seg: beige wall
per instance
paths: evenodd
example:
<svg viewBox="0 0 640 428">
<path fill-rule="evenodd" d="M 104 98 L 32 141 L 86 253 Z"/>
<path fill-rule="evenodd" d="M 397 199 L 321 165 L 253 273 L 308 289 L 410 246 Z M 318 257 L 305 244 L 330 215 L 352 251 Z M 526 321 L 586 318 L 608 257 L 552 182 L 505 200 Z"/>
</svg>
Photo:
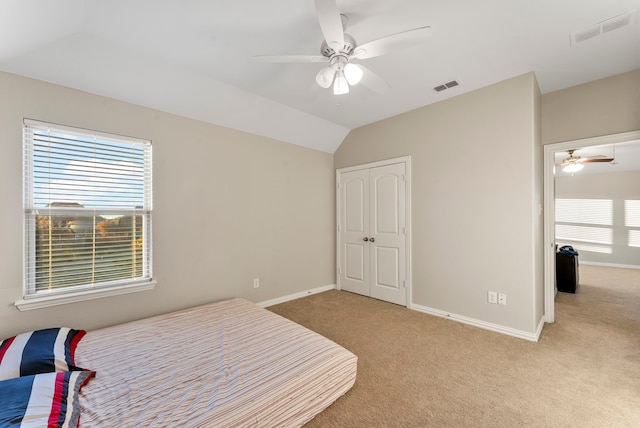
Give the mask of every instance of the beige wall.
<svg viewBox="0 0 640 428">
<path fill-rule="evenodd" d="M 530 73 L 432 105 L 353 130 L 334 155 L 334 167 L 339 168 L 407 155 L 412 156 L 412 204 L 413 304 L 533 334 L 541 319 L 543 286 L 541 229 L 542 221 L 538 206 L 542 201 L 542 159 L 539 138 L 539 92 L 534 75 Z M 489 289 L 507 294 L 508 305 L 504 306 L 486 303 Z"/>
<path fill-rule="evenodd" d="M 628 266 L 635 266 L 640 268 L 640 247 L 629 247 L 629 231 L 638 229 L 627 227 L 625 219 L 625 201 L 632 200 L 640 200 L 640 171 L 626 171 L 625 172 L 594 174 L 576 174 L 572 176 L 556 177 L 556 199 L 562 198 L 573 199 L 601 199 L 610 200 L 613 209 L 612 218 L 612 224 L 603 226 L 587 224 L 586 227 L 602 227 L 612 230 L 612 242 L 609 248 L 611 253 L 588 251 L 580 247 L 580 243 L 572 242 L 558 241 L 559 245 L 571 244 L 577 247 L 579 251 L 579 261 Z"/>
<path fill-rule="evenodd" d="M 534 90 L 534 100 L 533 111 L 535 116 L 534 121 L 534 140 L 533 155 L 534 162 L 533 171 L 533 180 L 534 208 L 533 231 L 534 253 L 534 262 L 532 275 L 534 279 L 534 292 L 533 296 L 534 306 L 534 320 L 541 320 L 544 316 L 545 291 L 544 264 L 544 216 L 542 215 L 544 211 L 544 165 L 543 148 L 541 138 L 542 129 L 541 110 L 541 92 L 534 78 L 535 87 Z"/>
<path fill-rule="evenodd" d="M 607 78 L 546 94 L 542 96 L 542 143 L 547 144 L 626 132 L 640 130 L 640 69 Z"/>
<path fill-rule="evenodd" d="M 542 96 L 542 144 L 550 144 L 640 130 L 640 70 L 636 70 L 546 94 Z M 585 195 L 589 193 L 593 198 L 596 190 L 599 198 L 619 198 L 618 192 L 620 188 L 611 177 L 600 180 L 595 175 L 591 177 L 576 175 L 573 184 L 563 177 L 555 177 L 557 196 L 572 194 Z M 582 251 L 580 257 L 593 262 L 638 265 L 637 252 L 624 250 L 619 246 L 622 238 L 618 235 L 616 257 Z M 591 191 L 585 192 L 573 186 L 590 180 Z"/>
<path fill-rule="evenodd" d="M 335 283 L 333 170 L 332 155 L 9 74 L 0 73 L 0 172 L 3 206 L 0 210 L 0 336 L 54 324 L 90 329 L 234 295 L 259 302 Z M 542 201 L 541 143 L 545 144 L 640 129 L 640 70 L 630 72 L 541 96 L 532 73 L 351 131 L 333 158 L 333 168 L 337 168 L 411 154 L 413 173 L 413 303 L 531 333 L 543 315 L 542 220 L 537 210 Z M 26 117 L 154 140 L 154 276 L 158 281 L 157 290 L 19 313 L 12 304 L 22 296 L 22 165 L 21 122 Z M 486 304 L 486 290 L 508 293 L 507 307 Z M 262 288 L 252 289 L 252 277 L 260 276 Z"/>
<path fill-rule="evenodd" d="M 0 73 L 0 186 L 2 197 L 0 219 L 0 338 L 33 328 L 57 325 L 91 329 L 210 301 L 236 296 L 259 302 L 335 283 L 334 236 L 334 205 L 332 155 L 221 127 L 10 74 Z M 23 273 L 22 194 L 22 121 L 24 117 L 153 140 L 154 196 L 153 242 L 155 290 L 23 312 L 14 309 L 13 302 L 21 298 Z M 261 277 L 261 288 L 253 289 L 253 277 Z"/>
</svg>

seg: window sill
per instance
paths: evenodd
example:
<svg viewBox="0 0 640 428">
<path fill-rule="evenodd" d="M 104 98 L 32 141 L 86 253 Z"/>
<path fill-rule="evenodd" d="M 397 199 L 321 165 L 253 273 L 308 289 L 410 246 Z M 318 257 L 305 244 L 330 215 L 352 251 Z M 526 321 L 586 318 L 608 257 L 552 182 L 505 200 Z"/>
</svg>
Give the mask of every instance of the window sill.
<svg viewBox="0 0 640 428">
<path fill-rule="evenodd" d="M 100 298 L 125 294 L 155 289 L 156 281 L 146 281 L 143 282 L 119 286 L 114 286 L 106 288 L 86 290 L 68 293 L 42 296 L 36 296 L 23 299 L 15 302 L 14 304 L 18 310 L 23 311 L 55 306 L 65 304 L 78 302 Z"/>
</svg>

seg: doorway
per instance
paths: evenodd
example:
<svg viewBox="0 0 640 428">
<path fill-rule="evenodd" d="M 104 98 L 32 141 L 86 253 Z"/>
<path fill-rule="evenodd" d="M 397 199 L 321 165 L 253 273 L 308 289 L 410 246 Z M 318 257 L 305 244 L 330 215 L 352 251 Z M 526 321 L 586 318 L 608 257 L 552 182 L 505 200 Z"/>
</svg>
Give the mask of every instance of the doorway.
<svg viewBox="0 0 640 428">
<path fill-rule="evenodd" d="M 337 191 L 336 196 L 337 232 L 337 288 L 404 306 L 410 305 L 410 156 L 336 170 Z"/>
<path fill-rule="evenodd" d="M 544 149 L 544 202 L 545 206 L 544 227 L 544 264 L 545 268 L 544 289 L 544 321 L 550 323 L 555 321 L 555 297 L 556 293 L 555 280 L 555 255 L 556 233 L 555 223 L 556 217 L 556 204 L 555 177 L 554 173 L 556 152 L 563 152 L 573 149 L 579 149 L 593 146 L 610 145 L 624 143 L 640 139 L 640 130 L 631 132 L 564 142 L 546 145 Z"/>
</svg>

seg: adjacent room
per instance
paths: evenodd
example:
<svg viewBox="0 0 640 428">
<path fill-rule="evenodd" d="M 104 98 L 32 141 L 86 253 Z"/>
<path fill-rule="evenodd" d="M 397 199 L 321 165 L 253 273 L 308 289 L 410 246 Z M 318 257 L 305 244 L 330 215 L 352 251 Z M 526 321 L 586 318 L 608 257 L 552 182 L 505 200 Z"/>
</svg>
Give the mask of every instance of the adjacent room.
<svg viewBox="0 0 640 428">
<path fill-rule="evenodd" d="M 51 415 L 52 389 L 34 385 L 64 383 L 71 395 L 58 425 L 103 426 L 354 426 L 640 426 L 640 113 L 640 3 L 636 0 L 484 1 L 369 0 L 184 1 L 12 0 L 0 3 L 0 187 L 3 197 L 0 219 L 0 398 L 10 404 L 0 421 Z M 558 271 L 561 248 L 569 254 L 569 279 Z M 26 406 L 35 393 L 47 393 L 43 409 Z M 51 345 L 43 365 L 34 344 Z"/>
</svg>

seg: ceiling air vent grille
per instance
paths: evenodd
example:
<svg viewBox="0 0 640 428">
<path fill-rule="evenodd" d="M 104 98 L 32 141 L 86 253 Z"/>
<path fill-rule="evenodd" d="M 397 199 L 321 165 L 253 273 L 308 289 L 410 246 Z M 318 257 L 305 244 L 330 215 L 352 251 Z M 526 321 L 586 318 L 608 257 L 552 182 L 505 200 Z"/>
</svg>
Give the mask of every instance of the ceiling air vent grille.
<svg viewBox="0 0 640 428">
<path fill-rule="evenodd" d="M 439 85 L 433 88 L 433 90 L 437 92 L 441 92 L 445 90 L 459 85 L 459 82 L 458 82 L 454 80 L 443 84 Z"/>
<path fill-rule="evenodd" d="M 615 30 L 627 26 L 636 22 L 638 14 L 638 9 L 614 17 L 574 33 L 570 34 L 570 39 L 571 45 L 573 45 Z"/>
</svg>

